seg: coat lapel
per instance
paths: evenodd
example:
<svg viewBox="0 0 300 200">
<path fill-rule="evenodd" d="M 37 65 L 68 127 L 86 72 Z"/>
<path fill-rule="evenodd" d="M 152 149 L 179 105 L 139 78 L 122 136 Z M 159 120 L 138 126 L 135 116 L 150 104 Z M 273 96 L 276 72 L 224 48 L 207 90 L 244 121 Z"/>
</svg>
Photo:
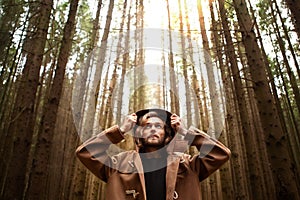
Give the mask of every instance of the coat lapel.
<svg viewBox="0 0 300 200">
<path fill-rule="evenodd" d="M 135 157 L 135 163 L 139 176 L 141 185 L 142 185 L 144 199 L 146 199 L 146 192 L 145 181 L 144 172 L 141 159 L 138 153 L 137 153 Z"/>
<path fill-rule="evenodd" d="M 179 158 L 176 156 L 170 155 L 168 158 L 167 168 L 166 175 L 166 199 L 173 199 L 173 197 L 175 189 L 177 176 L 179 164 Z"/>
</svg>

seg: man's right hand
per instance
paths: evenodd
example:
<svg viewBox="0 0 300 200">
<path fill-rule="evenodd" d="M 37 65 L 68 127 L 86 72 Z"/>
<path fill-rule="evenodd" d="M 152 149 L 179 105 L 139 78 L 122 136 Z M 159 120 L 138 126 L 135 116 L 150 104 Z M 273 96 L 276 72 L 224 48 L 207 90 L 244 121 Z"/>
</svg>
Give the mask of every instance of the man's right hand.
<svg viewBox="0 0 300 200">
<path fill-rule="evenodd" d="M 137 115 L 134 113 L 131 114 L 126 116 L 123 123 L 120 127 L 120 131 L 123 133 L 125 133 L 129 131 L 133 128 L 137 121 Z"/>
</svg>

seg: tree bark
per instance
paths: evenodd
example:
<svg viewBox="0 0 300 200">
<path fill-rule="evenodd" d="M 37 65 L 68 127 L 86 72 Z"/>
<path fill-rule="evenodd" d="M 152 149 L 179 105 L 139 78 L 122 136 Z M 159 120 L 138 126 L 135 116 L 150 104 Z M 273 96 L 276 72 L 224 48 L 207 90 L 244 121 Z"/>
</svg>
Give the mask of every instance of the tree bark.
<svg viewBox="0 0 300 200">
<path fill-rule="evenodd" d="M 53 0 L 45 0 L 40 2 L 40 6 L 38 12 L 39 20 L 35 22 L 36 30 L 35 35 L 29 35 L 27 39 L 31 43 L 32 47 L 28 53 L 22 76 L 22 83 L 20 85 L 15 104 L 16 105 L 13 112 L 8 131 L 9 138 L 13 139 L 13 143 L 11 148 L 11 159 L 8 166 L 8 170 L 3 197 L 5 199 L 22 199 L 24 190 L 26 186 L 25 184 L 27 165 L 27 161 L 30 150 L 35 121 L 34 110 L 36 93 L 39 82 L 40 68 L 42 63 L 45 45 L 46 43 L 48 30 L 53 3 Z"/>
<path fill-rule="evenodd" d="M 295 29 L 296 27 L 296 31 L 298 35 L 298 38 L 300 38 L 300 1 L 298 0 L 285 0 L 287 7 L 290 9 L 291 13 L 291 17 L 293 18 Z M 298 40 L 299 42 L 299 39 Z"/>
<path fill-rule="evenodd" d="M 172 35 L 173 35 L 171 23 L 171 19 L 170 11 L 169 0 L 166 0 L 166 4 L 168 19 L 168 23 L 169 41 L 170 48 L 169 51 L 169 58 L 168 60 L 170 72 L 170 87 L 171 91 L 172 91 L 170 95 L 171 101 L 171 111 L 175 113 L 179 113 L 179 101 L 177 98 L 178 90 L 177 81 L 175 76 L 173 72 L 174 70 L 174 55 L 173 48 L 172 43 L 173 45 L 173 39 Z"/>
<path fill-rule="evenodd" d="M 289 77 L 295 100 L 299 113 L 300 111 L 300 93 L 299 88 L 297 84 L 297 80 L 291 67 L 288 60 L 285 46 L 284 37 L 286 42 L 287 41 L 289 48 L 290 51 L 292 55 L 294 63 L 294 65 L 297 69 L 298 75 L 300 78 L 299 66 L 293 47 L 290 40 L 288 32 L 286 28 L 282 17 L 277 4 L 278 3 L 274 2 L 278 15 L 282 24 L 282 28 L 284 31 L 284 36 L 282 37 L 280 33 L 279 27 L 276 21 L 275 10 L 273 9 L 273 5 L 271 1 L 270 6 L 272 15 L 274 20 L 273 23 L 274 28 L 276 31 L 277 41 L 279 45 L 283 58 L 286 67 L 287 73 Z"/>
<path fill-rule="evenodd" d="M 95 71 L 92 73 L 95 73 L 91 76 L 96 78 L 92 79 L 92 81 L 90 87 L 90 88 L 87 92 L 88 97 L 86 98 L 89 99 L 93 99 L 93 101 L 90 100 L 87 106 L 86 111 L 84 115 L 84 119 L 81 136 L 83 138 L 88 138 L 92 135 L 93 131 L 94 122 L 95 110 L 99 94 L 99 89 L 101 84 L 101 80 L 102 72 L 105 61 L 107 49 L 108 36 L 109 36 L 113 10 L 114 6 L 114 0 L 109 0 L 108 10 L 107 12 L 104 30 L 103 33 L 100 46 L 95 53 L 97 61 L 96 62 L 94 68 L 95 66 Z"/>
<path fill-rule="evenodd" d="M 273 98 L 268 83 L 265 64 L 259 47 L 256 40 L 256 36 L 253 28 L 253 24 L 248 12 L 245 0 L 234 0 L 233 2 L 241 31 L 243 44 L 244 44 L 252 80 L 258 109 L 263 128 L 263 133 L 265 137 L 268 153 L 271 164 L 276 190 L 276 195 L 278 199 L 286 198 L 287 199 L 295 199 L 299 198 L 299 194 L 295 180 L 295 174 L 292 170 L 292 162 L 287 147 L 287 143 L 286 136 L 283 132 L 277 113 Z"/>
<path fill-rule="evenodd" d="M 44 108 L 43 116 L 42 116 L 40 129 L 37 142 L 35 149 L 31 172 L 29 180 L 28 190 L 25 198 L 32 199 L 45 199 L 46 189 L 46 181 L 41 181 L 46 179 L 49 166 L 49 162 L 51 146 L 53 141 L 53 137 L 57 115 L 58 108 L 61 97 L 63 86 L 65 74 L 66 67 L 70 52 L 71 52 L 74 30 L 76 22 L 75 21 L 78 5 L 78 0 L 72 0 L 70 4 L 70 9 L 68 19 L 65 26 L 62 40 L 60 50 L 58 57 L 58 62 L 55 71 L 55 76 L 51 88 L 49 98 Z"/>
</svg>

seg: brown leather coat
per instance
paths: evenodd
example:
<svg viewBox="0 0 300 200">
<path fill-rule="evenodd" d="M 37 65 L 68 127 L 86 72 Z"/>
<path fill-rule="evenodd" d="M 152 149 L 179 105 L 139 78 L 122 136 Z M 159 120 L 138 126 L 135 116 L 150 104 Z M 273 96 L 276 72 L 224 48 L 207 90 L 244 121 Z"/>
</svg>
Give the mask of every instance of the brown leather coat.
<svg viewBox="0 0 300 200">
<path fill-rule="evenodd" d="M 183 138 L 179 136 L 175 136 L 168 146 L 168 152 L 166 176 L 166 200 L 176 199 L 181 200 L 201 200 L 200 182 L 206 178 L 215 171 L 229 159 L 230 155 L 230 150 L 218 141 L 212 138 L 206 134 L 196 129 L 188 131 L 187 135 Z M 93 137 L 77 148 L 76 153 L 83 164 L 94 174 L 99 178 L 107 183 L 106 188 L 106 200 L 122 200 L 131 199 L 146 200 L 145 184 L 142 163 L 138 152 L 134 150 L 124 152 L 111 156 L 106 152 L 111 144 L 116 144 L 125 139 L 118 126 L 114 126 Z M 195 145 L 200 152 L 200 155 L 191 156 L 183 153 L 189 145 Z"/>
</svg>

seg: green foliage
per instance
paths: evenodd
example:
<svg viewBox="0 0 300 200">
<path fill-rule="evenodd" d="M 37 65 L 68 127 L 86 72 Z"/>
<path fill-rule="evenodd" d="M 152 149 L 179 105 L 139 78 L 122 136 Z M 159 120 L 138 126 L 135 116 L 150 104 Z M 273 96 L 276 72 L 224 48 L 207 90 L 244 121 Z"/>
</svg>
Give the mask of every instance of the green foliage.
<svg viewBox="0 0 300 200">
<path fill-rule="evenodd" d="M 21 26 L 21 22 L 20 18 L 24 12 L 25 8 L 25 4 L 23 0 L 1 0 L 0 3 L 0 57 L 0 63 L 4 64 L 5 65 L 7 64 L 7 60 L 12 60 L 13 58 L 11 57 L 15 54 L 10 54 L 10 48 L 17 48 L 13 40 L 17 29 Z"/>
<path fill-rule="evenodd" d="M 236 19 L 235 11 L 232 1 L 234 0 L 229 0 L 224 2 L 224 6 L 226 10 L 227 14 L 227 17 L 232 20 L 232 19 Z"/>
<path fill-rule="evenodd" d="M 260 29 L 263 31 L 270 30 L 268 29 L 272 28 L 271 23 L 272 25 L 273 20 L 270 9 L 269 2 L 268 0 L 260 0 L 258 4 L 256 5 L 258 9 L 258 14 L 259 18 L 258 22 L 259 22 Z"/>
<path fill-rule="evenodd" d="M 90 47 L 90 43 L 93 29 L 93 22 L 94 20 L 92 16 L 91 10 L 87 1 L 80 1 L 81 3 L 79 7 L 78 13 L 77 16 L 77 24 L 74 37 L 74 41 L 76 48 L 73 49 L 73 54 L 77 54 L 78 59 L 79 62 L 84 60 L 87 56 L 86 53 L 89 52 Z"/>
</svg>

